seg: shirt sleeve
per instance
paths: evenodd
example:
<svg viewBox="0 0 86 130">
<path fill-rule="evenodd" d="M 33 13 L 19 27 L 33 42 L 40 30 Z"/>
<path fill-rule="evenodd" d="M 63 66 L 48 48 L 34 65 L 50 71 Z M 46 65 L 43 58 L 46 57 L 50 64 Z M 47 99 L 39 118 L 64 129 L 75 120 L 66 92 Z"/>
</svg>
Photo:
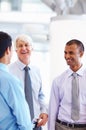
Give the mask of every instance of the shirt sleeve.
<svg viewBox="0 0 86 130">
<path fill-rule="evenodd" d="M 38 98 L 40 106 L 40 109 L 41 113 L 48 113 L 48 105 L 47 104 L 45 95 L 43 89 L 43 88 L 42 84 L 43 86 L 42 81 L 40 71 L 37 72 L 39 77 L 40 83 L 39 81 L 40 87 L 38 95 Z M 38 72 L 39 72 L 39 73 L 38 74 Z"/>
<path fill-rule="evenodd" d="M 24 92 L 21 86 L 21 83 L 15 78 L 12 79 L 11 77 L 11 80 L 6 81 L 6 83 L 7 89 L 4 91 L 5 95 L 4 93 L 6 101 L 10 108 L 12 112 L 16 119 L 17 126 L 19 127 L 19 130 L 32 130 L 31 118 L 30 117 L 29 108 L 26 102 Z"/>
<path fill-rule="evenodd" d="M 45 96 L 42 90 L 42 88 L 40 88 L 39 95 L 39 100 L 41 113 L 48 113 L 48 106 L 46 102 Z"/>
<path fill-rule="evenodd" d="M 59 90 L 56 84 L 56 83 L 55 79 L 52 84 L 51 92 L 50 96 L 49 107 L 49 112 L 48 116 L 49 114 L 48 128 L 50 130 L 55 130 L 55 125 L 56 119 L 58 115 L 59 101 Z"/>
</svg>

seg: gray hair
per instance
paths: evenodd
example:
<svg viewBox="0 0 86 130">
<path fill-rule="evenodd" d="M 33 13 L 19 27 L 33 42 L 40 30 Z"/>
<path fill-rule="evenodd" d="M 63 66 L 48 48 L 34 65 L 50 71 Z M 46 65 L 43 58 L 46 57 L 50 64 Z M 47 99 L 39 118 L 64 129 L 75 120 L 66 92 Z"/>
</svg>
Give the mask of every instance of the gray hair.
<svg viewBox="0 0 86 130">
<path fill-rule="evenodd" d="M 33 44 L 33 41 L 31 37 L 25 34 L 21 34 L 17 36 L 14 43 L 15 50 L 17 46 L 17 41 L 20 40 L 27 43 L 31 45 Z"/>
</svg>

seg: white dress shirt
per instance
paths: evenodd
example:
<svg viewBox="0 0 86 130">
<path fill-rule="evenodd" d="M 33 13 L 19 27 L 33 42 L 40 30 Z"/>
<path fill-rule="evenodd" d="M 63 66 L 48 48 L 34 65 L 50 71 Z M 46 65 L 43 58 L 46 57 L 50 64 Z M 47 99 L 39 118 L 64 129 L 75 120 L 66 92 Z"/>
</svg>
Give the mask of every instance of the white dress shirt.
<svg viewBox="0 0 86 130">
<path fill-rule="evenodd" d="M 42 89 L 42 83 L 39 69 L 37 67 L 29 65 L 30 69 L 30 73 L 29 71 L 32 85 L 32 91 L 33 99 L 34 113 L 35 117 L 33 118 L 38 118 L 40 113 L 47 113 L 47 106 L 45 100 L 46 102 L 45 97 L 45 96 Z M 9 71 L 13 74 L 19 78 L 23 85 L 23 90 L 24 88 L 24 77 L 25 79 L 24 75 L 25 77 L 24 73 L 25 75 L 24 67 L 27 66 L 20 61 L 18 59 L 17 61 L 9 65 Z"/>
<path fill-rule="evenodd" d="M 71 103 L 72 103 L 71 101 L 72 95 L 71 91 L 72 87 L 72 75 L 73 71 L 70 69 L 67 70 L 59 76 L 55 78 L 52 84 L 51 94 L 50 98 L 49 107 L 49 121 L 48 126 L 49 130 L 55 130 L 55 123 L 57 118 L 62 121 L 73 123 L 85 123 L 86 125 L 86 69 L 85 71 L 84 66 L 83 66 L 76 72 L 79 76 L 79 83 L 80 99 L 80 119 L 78 121 L 74 122 L 71 118 Z"/>
</svg>

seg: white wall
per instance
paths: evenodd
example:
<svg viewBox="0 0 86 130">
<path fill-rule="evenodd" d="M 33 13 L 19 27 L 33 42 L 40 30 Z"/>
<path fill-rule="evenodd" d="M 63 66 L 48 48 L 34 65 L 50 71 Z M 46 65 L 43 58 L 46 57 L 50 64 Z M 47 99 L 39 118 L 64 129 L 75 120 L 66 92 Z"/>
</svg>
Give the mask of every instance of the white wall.
<svg viewBox="0 0 86 130">
<path fill-rule="evenodd" d="M 64 57 L 64 49 L 66 42 L 72 39 L 73 38 L 75 38 L 82 41 L 84 44 L 85 46 L 86 42 L 86 16 L 59 16 L 55 18 L 54 17 L 51 21 L 50 28 L 50 39 L 51 37 L 50 42 L 51 46 L 50 47 L 50 53 L 51 69 L 51 81 L 52 81 L 54 77 L 62 73 L 68 66 L 66 64 Z M 83 60 L 85 63 L 86 61 L 86 55 L 85 53 Z"/>
</svg>

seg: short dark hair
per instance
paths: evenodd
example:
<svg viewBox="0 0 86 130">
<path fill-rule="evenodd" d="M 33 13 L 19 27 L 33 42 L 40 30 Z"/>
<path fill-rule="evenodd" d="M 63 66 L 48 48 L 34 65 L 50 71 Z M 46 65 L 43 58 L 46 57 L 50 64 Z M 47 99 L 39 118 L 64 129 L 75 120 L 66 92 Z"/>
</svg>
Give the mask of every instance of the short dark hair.
<svg viewBox="0 0 86 130">
<path fill-rule="evenodd" d="M 0 31 L 0 58 L 3 57 L 5 52 L 8 47 L 11 48 L 12 44 L 12 40 L 11 36 L 7 33 L 2 31 Z"/>
<path fill-rule="evenodd" d="M 80 40 L 74 39 L 71 40 L 66 43 L 66 45 L 70 45 L 75 44 L 79 47 L 80 51 L 83 51 L 84 53 L 84 45 L 83 44 Z"/>
</svg>

